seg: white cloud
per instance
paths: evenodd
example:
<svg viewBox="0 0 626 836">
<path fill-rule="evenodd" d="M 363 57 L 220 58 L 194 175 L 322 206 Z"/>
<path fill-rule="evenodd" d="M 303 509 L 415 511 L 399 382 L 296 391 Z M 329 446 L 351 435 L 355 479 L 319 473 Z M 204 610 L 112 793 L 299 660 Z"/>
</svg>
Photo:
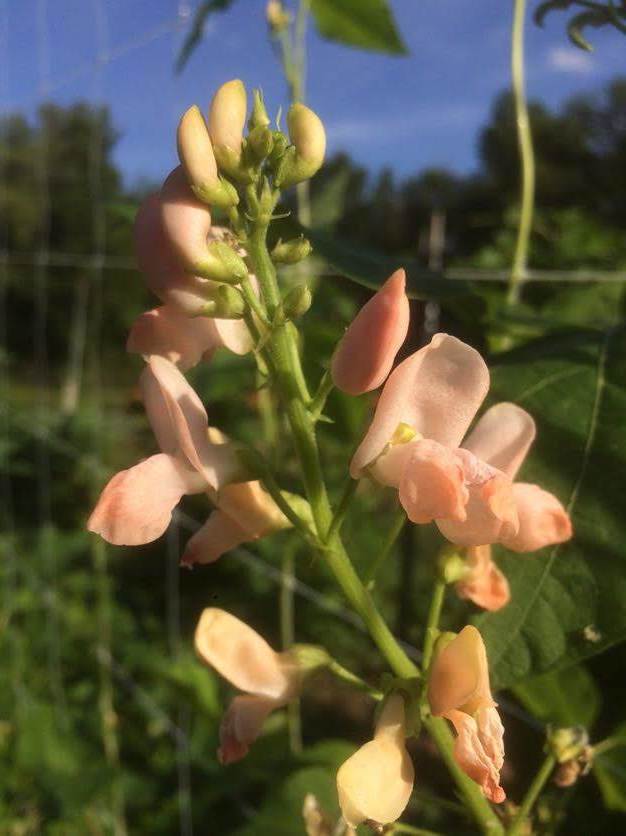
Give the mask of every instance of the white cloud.
<svg viewBox="0 0 626 836">
<path fill-rule="evenodd" d="M 588 53 L 576 48 L 571 48 L 560 46 L 551 49 L 548 54 L 548 64 L 552 69 L 560 72 L 580 74 L 589 74 L 593 72 L 594 68 L 594 63 L 592 57 Z"/>
</svg>

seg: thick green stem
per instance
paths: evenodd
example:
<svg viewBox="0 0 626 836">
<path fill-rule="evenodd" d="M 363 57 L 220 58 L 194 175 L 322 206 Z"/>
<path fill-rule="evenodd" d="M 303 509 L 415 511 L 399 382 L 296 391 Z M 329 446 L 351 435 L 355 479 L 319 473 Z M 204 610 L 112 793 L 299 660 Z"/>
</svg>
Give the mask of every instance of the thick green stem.
<svg viewBox="0 0 626 836">
<path fill-rule="evenodd" d="M 442 579 L 438 578 L 434 587 L 427 621 L 424 641 L 422 666 L 426 675 L 430 666 L 435 643 L 439 632 L 439 623 L 445 595 L 446 585 Z"/>
<path fill-rule="evenodd" d="M 508 831 L 507 832 L 508 836 L 517 836 L 524 831 L 526 820 L 539 795 L 550 776 L 556 764 L 556 758 L 550 753 L 546 757 L 530 786 L 514 819 Z"/>
<path fill-rule="evenodd" d="M 513 304 L 519 300 L 520 284 L 526 276 L 529 246 L 534 206 L 535 178 L 535 166 L 532 136 L 525 90 L 524 63 L 524 29 L 526 6 L 526 0 L 514 0 L 514 11 L 512 33 L 511 56 L 512 79 L 519 154 L 521 169 L 521 196 L 519 224 L 508 292 L 508 303 Z"/>
<path fill-rule="evenodd" d="M 306 405 L 309 401 L 308 394 L 303 396 L 303 387 L 298 381 L 303 377 L 294 330 L 279 326 L 273 331 L 268 347 L 272 357 L 275 381 L 291 427 L 294 443 L 300 462 L 306 494 L 311 506 L 314 521 L 320 540 L 326 540 L 333 518 L 333 513 L 329 502 L 320 461 L 314 423 Z M 321 550 L 330 569 L 348 601 L 367 626 L 369 633 L 396 676 L 403 678 L 414 678 L 420 675 L 419 670 L 395 639 L 355 570 L 337 533 Z M 502 834 L 502 827 L 478 786 L 463 773 L 454 760 L 452 736 L 444 721 L 428 717 L 427 725 L 462 794 L 484 833 Z M 280 299 L 274 266 L 270 259 L 266 244 L 267 226 L 257 221 L 253 225 L 248 244 L 248 253 L 254 267 L 270 316 L 279 304 Z"/>
<path fill-rule="evenodd" d="M 379 700 L 383 699 L 383 694 L 379 691 L 371 687 L 370 685 L 355 674 L 345 668 L 333 659 L 328 666 L 329 671 L 333 673 L 337 678 L 366 693 L 374 699 Z"/>
</svg>

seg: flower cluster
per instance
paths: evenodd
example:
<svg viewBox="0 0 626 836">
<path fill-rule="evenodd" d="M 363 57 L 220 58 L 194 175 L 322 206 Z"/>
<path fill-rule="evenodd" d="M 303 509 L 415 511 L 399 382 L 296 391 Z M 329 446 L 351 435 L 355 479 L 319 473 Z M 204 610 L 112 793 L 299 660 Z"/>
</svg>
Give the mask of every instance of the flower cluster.
<svg viewBox="0 0 626 836">
<path fill-rule="evenodd" d="M 340 549 L 336 533 L 328 525 L 323 486 L 309 468 L 318 466 L 313 432 L 320 411 L 303 378 L 291 321 L 311 304 L 308 288 L 280 296 L 273 264 L 299 262 L 311 248 L 302 237 L 267 248 L 265 236 L 282 189 L 312 177 L 326 153 L 324 128 L 316 114 L 298 103 L 288 113 L 289 138 L 271 129 L 261 96 L 256 92 L 246 135 L 247 97 L 243 83 L 231 80 L 215 93 L 206 122 L 197 106 L 186 111 L 177 130 L 180 165 L 140 208 L 134 228 L 138 268 L 162 305 L 141 315 L 132 326 L 126 348 L 146 360 L 139 382 L 145 408 L 161 451 L 117 474 L 106 484 L 87 526 L 114 545 L 139 545 L 157 539 L 167 529 L 174 509 L 184 495 L 205 493 L 214 507 L 207 520 L 187 544 L 180 562 L 186 566 L 211 562 L 238 545 L 294 525 L 322 555 Z M 496 403 L 472 425 L 489 389 L 489 370 L 476 349 L 443 332 L 392 368 L 408 333 L 410 312 L 404 270 L 397 270 L 357 315 L 337 345 L 329 367 L 333 386 L 352 397 L 382 388 L 372 420 L 349 465 L 350 476 L 394 489 L 410 522 L 420 525 L 432 523 L 463 556 L 462 570 L 455 576 L 458 594 L 491 611 L 507 604 L 511 595 L 506 578 L 491 557 L 495 543 L 517 553 L 531 552 L 572 537 L 571 519 L 557 498 L 537 485 L 514 481 L 537 434 L 532 416 L 512 403 Z M 428 658 L 417 690 L 398 680 L 386 689 L 371 739 L 341 766 L 336 779 L 344 819 L 352 829 L 366 821 L 382 826 L 397 820 L 405 808 L 413 789 L 414 767 L 405 742 L 418 732 L 419 719 L 445 718 L 455 731 L 454 756 L 459 766 L 492 802 L 502 802 L 503 728 L 491 693 L 486 649 L 478 629 L 468 625 L 457 634 L 442 634 Z M 250 627 L 231 614 L 214 608 L 203 611 L 194 640 L 199 657 L 240 692 L 232 701 L 221 723 L 219 757 L 225 765 L 245 757 L 268 715 L 297 697 L 318 668 L 338 669 L 325 649 L 302 645 L 278 654 Z M 255 466 L 257 452 L 243 449 L 210 424 L 206 408 L 183 374 L 222 347 L 242 356 L 251 351 L 282 399 L 297 443 L 308 445 L 301 458 L 307 500 L 280 490 L 272 474 Z M 364 618 L 372 612 L 367 591 L 360 587 L 352 602 Z M 211 211 L 225 212 L 229 227 L 213 227 Z M 379 618 L 375 632 L 380 647 L 388 638 Z M 344 590 L 360 583 L 355 573 L 349 574 Z"/>
</svg>

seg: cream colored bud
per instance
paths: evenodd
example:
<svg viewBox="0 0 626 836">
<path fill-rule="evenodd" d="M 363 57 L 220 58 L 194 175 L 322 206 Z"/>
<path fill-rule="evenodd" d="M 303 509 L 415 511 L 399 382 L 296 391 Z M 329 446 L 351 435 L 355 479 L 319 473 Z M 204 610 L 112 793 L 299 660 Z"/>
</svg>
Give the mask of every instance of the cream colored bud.
<svg viewBox="0 0 626 836">
<path fill-rule="evenodd" d="M 218 180 L 217 164 L 215 158 L 212 145 L 204 118 L 199 108 L 194 105 L 188 109 L 180 120 L 177 132 L 177 144 L 179 157 L 191 186 L 201 186 L 205 184 L 216 184 Z"/>
<path fill-rule="evenodd" d="M 227 171 L 236 167 L 240 160 L 244 126 L 246 121 L 247 103 L 247 96 L 244 84 L 241 80 L 235 79 L 224 84 L 216 91 L 211 103 L 209 113 L 209 132 L 218 164 Z"/>
<path fill-rule="evenodd" d="M 318 116 L 310 109 L 304 105 L 298 103 L 291 106 L 287 119 L 290 138 L 293 146 L 290 153 L 285 154 L 278 170 L 276 179 L 279 186 L 285 187 L 311 178 L 320 168 L 324 160 L 326 145 L 326 138 L 324 126 Z"/>
<path fill-rule="evenodd" d="M 284 8 L 280 0 L 269 0 L 266 7 L 266 17 L 268 24 L 274 33 L 277 34 L 287 28 L 291 19 L 289 12 Z"/>
</svg>

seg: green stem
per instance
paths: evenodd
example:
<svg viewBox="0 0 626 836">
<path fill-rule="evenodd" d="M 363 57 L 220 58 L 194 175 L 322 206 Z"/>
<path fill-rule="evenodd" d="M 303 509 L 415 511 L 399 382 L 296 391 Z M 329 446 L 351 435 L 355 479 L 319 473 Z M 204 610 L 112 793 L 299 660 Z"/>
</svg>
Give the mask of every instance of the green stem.
<svg viewBox="0 0 626 836">
<path fill-rule="evenodd" d="M 333 673 L 337 678 L 366 693 L 376 700 L 381 700 L 383 696 L 381 692 L 373 688 L 366 682 L 355 674 L 345 668 L 333 659 L 328 666 L 329 671 Z"/>
<path fill-rule="evenodd" d="M 522 179 L 521 193 L 520 217 L 507 298 L 510 305 L 516 303 L 520 295 L 520 284 L 526 276 L 529 246 L 534 206 L 535 178 L 535 166 L 532 136 L 525 90 L 524 61 L 524 26 L 526 7 L 526 0 L 514 0 L 514 10 L 512 32 L 511 57 L 512 80 L 517 132 L 517 136 Z"/>
<path fill-rule="evenodd" d="M 328 397 L 334 386 L 330 373 L 327 369 L 323 375 L 318 388 L 311 401 L 309 406 L 309 410 L 313 419 L 317 421 L 322 413 Z"/>
<path fill-rule="evenodd" d="M 385 563 L 400 535 L 403 529 L 407 519 L 405 512 L 400 508 L 396 517 L 387 535 L 380 551 L 378 555 L 372 563 L 366 574 L 365 581 L 368 590 L 372 590 L 375 585 L 375 578 L 380 567 Z"/>
<path fill-rule="evenodd" d="M 439 633 L 439 623 L 445 595 L 446 585 L 442 579 L 437 578 L 433 591 L 428 616 L 424 640 L 422 666 L 426 675 L 428 672 L 432 658 L 435 642 Z"/>
<path fill-rule="evenodd" d="M 297 382 L 303 375 L 293 329 L 279 327 L 274 331 L 269 342 L 275 373 L 275 382 L 283 402 L 301 467 L 305 489 L 319 538 L 325 540 L 332 523 L 333 516 L 327 493 L 320 461 L 314 423 L 306 407 L 309 398 L 303 398 L 301 385 Z M 397 677 L 416 678 L 421 673 L 396 640 L 357 574 L 337 533 L 321 551 L 328 565 L 347 600 L 364 622 L 373 640 Z M 444 722 L 431 717 L 428 721 L 428 727 L 434 729 L 432 735 L 457 784 L 484 833 L 502 834 L 501 825 L 477 785 L 464 775 L 454 760 L 452 735 Z M 278 305 L 280 300 L 274 267 L 267 250 L 266 239 L 267 226 L 257 221 L 253 225 L 248 244 L 248 252 L 269 311 Z"/>
<path fill-rule="evenodd" d="M 508 836 L 516 836 L 523 832 L 527 818 L 531 810 L 543 788 L 550 776 L 557 762 L 553 754 L 549 753 L 546 757 L 530 786 L 514 819 L 510 827 L 507 832 Z"/>
<path fill-rule="evenodd" d="M 626 738 L 623 736 L 613 735 L 598 743 L 593 746 L 593 750 L 594 756 L 604 754 L 614 748 L 619 747 L 626 747 Z"/>
<path fill-rule="evenodd" d="M 295 543 L 291 543 L 285 552 L 282 563 L 280 603 L 280 619 L 282 646 L 283 651 L 287 651 L 294 645 L 295 637 L 294 598 L 295 562 Z M 297 698 L 289 702 L 287 711 L 290 747 L 292 753 L 298 754 L 302 752 L 302 741 L 300 703 Z"/>
<path fill-rule="evenodd" d="M 388 832 L 391 834 L 412 834 L 412 836 L 440 836 L 442 835 L 433 831 L 415 827 L 401 822 L 397 822 L 392 825 L 392 829 Z"/>
<path fill-rule="evenodd" d="M 346 481 L 340 501 L 331 523 L 326 540 L 331 541 L 339 531 L 347 513 L 358 486 L 358 481 L 348 477 Z"/>
</svg>

